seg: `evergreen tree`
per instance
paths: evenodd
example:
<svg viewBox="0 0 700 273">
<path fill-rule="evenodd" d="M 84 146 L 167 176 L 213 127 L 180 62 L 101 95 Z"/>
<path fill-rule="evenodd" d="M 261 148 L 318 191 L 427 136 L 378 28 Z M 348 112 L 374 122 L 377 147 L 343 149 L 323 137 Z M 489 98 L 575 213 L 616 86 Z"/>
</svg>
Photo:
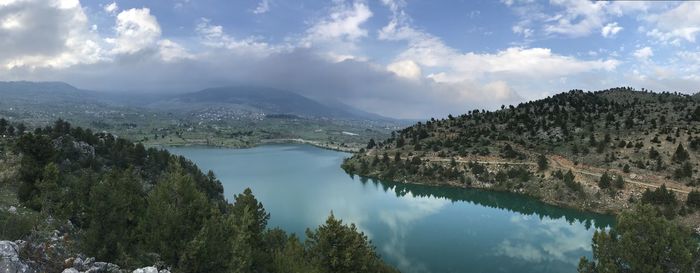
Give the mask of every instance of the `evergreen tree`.
<svg viewBox="0 0 700 273">
<path fill-rule="evenodd" d="M 379 257 L 374 248 L 370 243 L 366 235 L 358 231 L 354 223 L 349 226 L 343 224 L 341 220 L 337 220 L 331 213 L 325 224 L 320 226 L 315 231 L 307 230 L 306 234 L 308 238 L 306 242 L 308 254 L 312 261 L 321 268 L 324 272 L 343 273 L 382 272 L 388 272 L 379 263 Z"/>
<path fill-rule="evenodd" d="M 100 182 L 95 185 L 90 193 L 88 214 L 89 224 L 83 242 L 88 254 L 100 260 L 115 261 L 125 265 L 131 264 L 128 256 L 134 254 L 139 240 L 137 227 L 143 215 L 145 203 L 141 179 L 133 173 L 133 169 L 123 171 L 113 171 L 103 177 Z"/>
<path fill-rule="evenodd" d="M 538 169 L 539 171 L 543 171 L 547 169 L 549 164 L 548 161 L 547 157 L 543 154 L 539 154 L 538 157 L 537 161 Z"/>
<path fill-rule="evenodd" d="M 372 138 L 371 138 L 366 147 L 368 150 L 373 148 L 376 147 L 376 143 L 374 139 Z"/>
<path fill-rule="evenodd" d="M 663 205 L 675 206 L 677 204 L 677 200 L 675 195 L 672 190 L 668 190 L 666 187 L 664 183 L 663 185 L 653 191 L 646 189 L 641 198 L 641 202 L 644 204 Z"/>
<path fill-rule="evenodd" d="M 694 121 L 700 121 L 700 106 L 696 106 L 696 107 L 692 113 L 691 116 L 691 120 Z"/>
<path fill-rule="evenodd" d="M 625 184 L 623 177 L 621 175 L 617 175 L 615 180 L 614 183 L 614 187 L 618 189 L 623 189 Z"/>
<path fill-rule="evenodd" d="M 575 181 L 575 177 L 572 171 L 570 170 L 565 174 L 563 176 L 563 181 L 566 186 L 572 190 L 576 192 L 578 192 L 582 191 L 582 187 L 581 184 Z"/>
<path fill-rule="evenodd" d="M 46 136 L 42 135 L 26 134 L 19 138 L 15 146 L 17 151 L 23 155 L 21 161 L 19 172 L 20 185 L 18 191 L 18 196 L 19 200 L 32 209 L 39 210 L 41 207 L 40 192 L 36 184 L 40 181 L 44 166 L 53 160 L 56 154 L 50 140 Z"/>
<path fill-rule="evenodd" d="M 698 254 L 698 247 L 690 232 L 659 216 L 655 208 L 648 206 L 640 206 L 629 212 L 623 212 L 618 218 L 617 225 L 609 231 L 596 231 L 593 238 L 593 260 L 582 257 L 577 270 L 581 273 L 604 273 L 647 272 L 694 272 L 699 269 L 694 260 Z"/>
<path fill-rule="evenodd" d="M 659 158 L 659 152 L 657 151 L 652 147 L 649 152 L 649 158 L 651 159 L 655 159 Z"/>
<path fill-rule="evenodd" d="M 680 142 L 672 158 L 676 162 L 683 162 L 689 159 L 689 153 L 686 151 L 681 143 Z"/>
<path fill-rule="evenodd" d="M 229 223 L 235 228 L 235 234 L 232 243 L 232 257 L 229 264 L 232 273 L 248 273 L 259 272 L 255 269 L 264 266 L 260 264 L 256 264 L 255 257 L 256 253 L 255 244 L 258 243 L 254 241 L 256 236 L 251 228 L 257 224 L 254 216 L 253 207 L 248 206 L 244 206 L 239 215 L 232 214 L 229 218 Z"/>
<path fill-rule="evenodd" d="M 612 178 L 610 176 L 607 171 L 603 173 L 599 180 L 598 185 L 601 189 L 606 189 L 610 187 L 611 185 Z"/>
<path fill-rule="evenodd" d="M 306 251 L 303 245 L 295 235 L 291 235 L 287 240 L 285 246 L 281 249 L 273 253 L 273 259 L 272 272 L 306 273 L 322 273 L 324 272 L 317 266 L 309 262 L 306 257 Z"/>
<path fill-rule="evenodd" d="M 233 244 L 232 237 L 234 234 L 233 226 L 228 225 L 224 217 L 217 208 L 212 208 L 209 218 L 205 221 L 203 226 L 193 240 L 190 241 L 181 255 L 178 267 L 181 272 L 199 272 L 226 273 L 230 272 L 230 261 L 233 256 Z"/>
<path fill-rule="evenodd" d="M 5 134 L 6 132 L 7 127 L 9 124 L 7 120 L 3 118 L 0 118 L 0 135 Z"/>
<path fill-rule="evenodd" d="M 623 167 L 623 171 L 624 173 L 628 173 L 630 172 L 630 168 L 629 164 L 625 164 Z"/>
<path fill-rule="evenodd" d="M 41 180 L 37 184 L 40 193 L 41 205 L 42 210 L 48 214 L 58 216 L 59 212 L 60 200 L 61 196 L 61 192 L 59 188 L 60 174 L 59 170 L 56 164 L 50 163 L 44 168 Z"/>
<path fill-rule="evenodd" d="M 686 203 L 687 206 L 693 208 L 700 208 L 700 192 L 696 190 L 692 190 L 688 195 Z"/>
<path fill-rule="evenodd" d="M 211 207 L 203 193 L 197 189 L 193 177 L 184 172 L 179 162 L 172 160 L 168 171 L 150 193 L 147 199 L 147 209 L 140 229 L 144 236 L 144 242 L 147 250 L 160 254 L 164 262 L 171 265 L 177 265 L 182 252 L 186 246 L 199 232 L 205 220 L 208 219 Z"/>
<path fill-rule="evenodd" d="M 681 167 L 675 170 L 674 173 L 674 178 L 679 179 L 692 177 L 693 171 L 693 169 L 691 163 L 687 161 L 685 161 L 681 166 Z"/>
<path fill-rule="evenodd" d="M 250 188 L 246 188 L 242 194 L 234 196 L 235 200 L 231 210 L 233 218 L 231 218 L 236 229 L 238 241 L 243 238 L 247 238 L 246 244 L 251 248 L 252 254 L 251 268 L 256 272 L 265 272 L 265 266 L 271 262 L 271 257 L 265 248 L 263 237 L 268 221 L 270 218 L 270 214 L 266 212 L 262 204 L 254 196 Z"/>
</svg>

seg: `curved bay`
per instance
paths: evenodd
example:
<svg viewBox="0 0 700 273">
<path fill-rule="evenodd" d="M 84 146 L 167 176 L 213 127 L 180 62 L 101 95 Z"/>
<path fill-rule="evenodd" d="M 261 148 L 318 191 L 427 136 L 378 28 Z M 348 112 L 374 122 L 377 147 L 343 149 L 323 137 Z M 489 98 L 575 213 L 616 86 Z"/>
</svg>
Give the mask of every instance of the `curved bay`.
<svg viewBox="0 0 700 273">
<path fill-rule="evenodd" d="M 302 235 L 306 227 L 313 227 L 323 223 L 331 211 L 346 222 L 354 223 L 371 238 L 383 258 L 405 272 L 574 272 L 580 256 L 589 256 L 591 251 L 591 238 L 595 228 L 603 228 L 613 224 L 613 217 L 550 206 L 531 198 L 508 193 L 375 181 L 347 175 L 339 166 L 348 154 L 302 145 L 269 145 L 248 149 L 226 149 L 197 147 L 169 148 L 172 152 L 185 156 L 196 163 L 204 170 L 212 169 L 223 183 L 226 197 L 230 200 L 248 186 L 273 216 L 269 224 Z"/>
</svg>

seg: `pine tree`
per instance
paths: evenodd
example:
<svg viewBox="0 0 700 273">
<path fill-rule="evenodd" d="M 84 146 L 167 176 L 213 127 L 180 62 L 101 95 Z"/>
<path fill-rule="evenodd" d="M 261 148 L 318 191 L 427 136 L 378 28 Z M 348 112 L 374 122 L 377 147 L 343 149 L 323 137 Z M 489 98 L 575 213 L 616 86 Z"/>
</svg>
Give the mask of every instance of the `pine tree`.
<svg viewBox="0 0 700 273">
<path fill-rule="evenodd" d="M 680 142 L 673 156 L 673 160 L 676 162 L 683 162 L 687 160 L 688 160 L 689 156 L 688 152 L 686 151 L 681 143 Z"/>
<path fill-rule="evenodd" d="M 266 212 L 262 204 L 258 201 L 249 188 L 246 188 L 242 194 L 234 196 L 235 200 L 231 210 L 233 216 L 233 220 L 238 233 L 243 233 L 244 237 L 248 238 L 247 244 L 250 246 L 252 253 L 252 268 L 256 271 L 263 272 L 267 270 L 263 269 L 271 262 L 271 255 L 266 251 L 263 238 L 263 234 L 266 229 L 268 220 L 270 219 L 270 214 Z M 246 217 L 252 218 L 249 221 Z M 248 216 L 245 214 L 251 214 Z"/>
<path fill-rule="evenodd" d="M 61 192 L 59 188 L 60 174 L 59 170 L 56 164 L 50 162 L 43 170 L 42 178 L 37 184 L 40 193 L 41 205 L 43 211 L 48 214 L 52 215 L 58 212 L 58 207 L 60 204 Z"/>
<path fill-rule="evenodd" d="M 354 224 L 349 225 L 344 225 L 341 220 L 337 220 L 331 212 L 331 214 L 325 224 L 320 226 L 314 231 L 306 230 L 307 239 L 306 243 L 308 254 L 314 263 L 320 267 L 325 272 L 344 273 L 367 272 L 381 272 L 376 269 L 380 266 L 379 262 L 379 258 L 373 247 L 364 233 L 359 232 Z"/>
<path fill-rule="evenodd" d="M 195 238 L 188 243 L 181 255 L 178 268 L 182 272 L 198 272 L 229 273 L 230 260 L 233 258 L 233 246 L 232 237 L 234 233 L 233 226 L 228 225 L 225 218 L 218 209 L 212 207 L 209 219 L 207 219 Z"/>
<path fill-rule="evenodd" d="M 273 253 L 273 259 L 272 272 L 308 273 L 321 273 L 325 272 L 313 264 L 306 259 L 306 251 L 304 246 L 293 233 L 287 240 L 284 248 Z"/>
<path fill-rule="evenodd" d="M 100 260 L 116 261 L 128 265 L 127 256 L 133 253 L 138 244 L 139 236 L 137 229 L 144 212 L 145 205 L 141 179 L 130 169 L 122 171 L 113 171 L 104 176 L 93 188 L 90 193 L 88 213 L 89 225 L 84 238 L 84 246 L 89 255 L 93 255 Z"/>
<path fill-rule="evenodd" d="M 368 150 L 374 148 L 376 145 L 376 143 L 374 139 L 372 138 L 371 138 L 366 147 Z"/>
<path fill-rule="evenodd" d="M 151 191 L 147 199 L 147 209 L 140 229 L 144 235 L 145 245 L 148 251 L 159 253 L 164 262 L 173 265 L 179 264 L 180 256 L 185 247 L 198 233 L 211 212 L 211 207 L 205 195 L 197 189 L 193 177 L 185 173 L 178 161 L 172 160 L 169 165 L 169 170 Z"/>
<path fill-rule="evenodd" d="M 537 162 L 539 171 L 543 171 L 547 169 L 548 167 L 548 161 L 547 157 L 543 154 L 539 154 L 538 157 Z"/>
<path fill-rule="evenodd" d="M 692 190 L 688 195 L 686 203 L 687 206 L 693 208 L 700 208 L 700 192 L 696 190 Z"/>
<path fill-rule="evenodd" d="M 255 257 L 254 239 L 256 235 L 250 227 L 256 225 L 253 208 L 249 206 L 245 206 L 239 215 L 232 214 L 229 218 L 229 222 L 235 229 L 234 237 L 232 241 L 232 257 L 229 264 L 229 267 L 233 273 L 251 273 L 256 272 Z"/>
<path fill-rule="evenodd" d="M 600 178 L 598 184 L 598 186 L 602 189 L 606 189 L 610 187 L 611 185 L 611 178 L 607 171 L 603 173 L 603 174 Z"/>
<path fill-rule="evenodd" d="M 623 189 L 625 184 L 623 177 L 621 175 L 617 175 L 615 180 L 614 183 L 614 187 L 618 189 Z"/>
<path fill-rule="evenodd" d="M 596 231 L 593 238 L 593 260 L 589 260 L 585 257 L 581 258 L 578 269 L 578 273 L 621 272 L 694 272 L 699 268 L 693 261 L 698 254 L 698 247 L 690 232 L 659 216 L 656 209 L 650 206 L 639 206 L 631 212 L 625 212 L 618 216 L 618 224 L 609 231 Z"/>
</svg>

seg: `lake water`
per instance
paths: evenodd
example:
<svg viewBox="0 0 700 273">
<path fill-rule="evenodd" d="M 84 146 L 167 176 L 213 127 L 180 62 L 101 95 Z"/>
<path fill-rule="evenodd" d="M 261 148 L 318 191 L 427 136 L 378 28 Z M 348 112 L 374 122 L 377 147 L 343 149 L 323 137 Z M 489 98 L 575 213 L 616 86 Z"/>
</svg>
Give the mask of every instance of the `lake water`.
<svg viewBox="0 0 700 273">
<path fill-rule="evenodd" d="M 374 181 L 349 176 L 339 166 L 349 154 L 325 150 L 305 145 L 268 145 L 250 149 L 229 149 L 194 147 L 168 149 L 173 153 L 185 156 L 196 163 L 203 170 L 213 170 L 223 184 L 227 199 L 249 187 L 271 215 L 269 227 L 280 227 L 287 231 L 302 235 L 307 227 L 315 227 L 323 223 L 331 211 L 346 223 L 354 223 L 369 236 L 383 258 L 406 273 L 431 272 L 470 272 L 474 273 L 515 272 L 522 273 L 575 272 L 580 256 L 590 256 L 592 235 L 596 227 L 602 228 L 613 224 L 613 217 L 548 206 L 533 199 L 512 194 L 466 189 L 433 187 Z"/>
</svg>

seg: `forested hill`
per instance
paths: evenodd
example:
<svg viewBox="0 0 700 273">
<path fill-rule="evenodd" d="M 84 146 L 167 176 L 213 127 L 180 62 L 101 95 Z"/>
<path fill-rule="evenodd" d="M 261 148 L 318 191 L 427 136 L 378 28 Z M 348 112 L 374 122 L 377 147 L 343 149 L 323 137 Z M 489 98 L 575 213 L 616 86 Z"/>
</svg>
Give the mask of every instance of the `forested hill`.
<svg viewBox="0 0 700 273">
<path fill-rule="evenodd" d="M 21 272 L 122 272 L 117 265 L 124 269 L 152 266 L 179 272 L 396 272 L 381 260 L 366 236 L 353 225 L 346 225 L 331 215 L 324 225 L 308 230 L 304 241 L 279 229 L 269 229 L 267 225 L 270 215 L 249 189 L 235 196 L 232 205 L 224 199 L 222 185 L 211 172 L 204 174 L 189 160 L 160 149 L 150 148 L 104 133 L 95 133 L 60 120 L 52 126 L 30 130 L 23 125 L 0 119 L 0 227 L 0 269 Z M 96 263 L 94 259 L 115 264 Z"/>
<path fill-rule="evenodd" d="M 516 106 L 503 106 L 497 111 L 472 110 L 462 115 L 438 120 L 432 119 L 398 131 L 384 142 L 369 142 L 367 149 L 355 155 L 344 164 L 345 169 L 352 173 L 384 179 L 425 183 L 492 188 L 529 194 L 550 202 L 600 211 L 616 210 L 625 206 L 629 200 L 640 200 L 645 189 L 653 190 L 664 184 L 675 194 L 683 197 L 698 186 L 698 169 L 700 146 L 700 103 L 696 97 L 677 93 L 656 93 L 625 88 L 616 88 L 594 92 L 574 90 L 539 100 L 523 103 Z M 621 179 L 616 189 L 611 181 Z M 564 175 L 571 169 L 571 176 Z M 598 185 L 604 173 L 603 183 Z"/>
</svg>

